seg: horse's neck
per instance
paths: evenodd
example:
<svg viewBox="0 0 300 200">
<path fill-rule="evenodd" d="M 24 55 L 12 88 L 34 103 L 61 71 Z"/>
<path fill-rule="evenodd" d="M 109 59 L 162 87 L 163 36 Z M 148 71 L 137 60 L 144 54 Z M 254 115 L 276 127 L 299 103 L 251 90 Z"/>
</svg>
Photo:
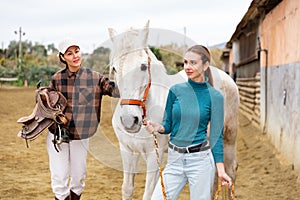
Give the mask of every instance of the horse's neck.
<svg viewBox="0 0 300 200">
<path fill-rule="evenodd" d="M 166 72 L 164 65 L 163 65 L 160 61 L 155 64 L 152 64 L 151 62 L 151 77 L 152 81 L 151 86 L 151 91 L 152 93 L 156 93 L 155 96 L 163 96 L 164 99 L 170 88 L 171 87 L 176 84 L 179 83 L 186 81 L 186 77 L 185 73 L 180 72 L 176 74 L 172 75 L 168 75 Z M 159 91 L 159 95 L 158 93 Z"/>
<path fill-rule="evenodd" d="M 186 81 L 185 80 L 182 75 L 178 73 L 174 75 L 169 75 L 167 74 L 163 65 L 153 65 L 152 68 L 151 72 L 152 80 L 150 91 L 147 101 L 147 105 L 148 111 L 149 112 L 148 117 L 155 121 L 160 122 L 162 119 L 164 113 L 165 105 L 167 97 L 170 87 L 171 87 L 175 84 L 182 82 Z"/>
</svg>

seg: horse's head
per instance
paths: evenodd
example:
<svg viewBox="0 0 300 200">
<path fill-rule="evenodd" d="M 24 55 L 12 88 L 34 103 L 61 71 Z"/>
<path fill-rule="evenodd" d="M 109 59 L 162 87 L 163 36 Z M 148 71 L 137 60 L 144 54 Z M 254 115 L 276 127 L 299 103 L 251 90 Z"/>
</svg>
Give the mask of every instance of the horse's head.
<svg viewBox="0 0 300 200">
<path fill-rule="evenodd" d="M 148 35 L 149 31 L 149 20 L 143 29 L 131 29 L 121 34 L 117 35 L 113 29 L 109 29 L 110 37 L 113 43 L 113 46 L 110 57 L 110 63 L 111 71 L 114 71 L 115 75 L 115 79 L 119 87 L 121 100 L 120 119 L 123 126 L 127 132 L 134 133 L 138 132 L 141 128 L 144 116 L 146 114 L 145 101 L 146 101 L 151 82 L 150 63 L 150 51 L 147 46 Z"/>
</svg>

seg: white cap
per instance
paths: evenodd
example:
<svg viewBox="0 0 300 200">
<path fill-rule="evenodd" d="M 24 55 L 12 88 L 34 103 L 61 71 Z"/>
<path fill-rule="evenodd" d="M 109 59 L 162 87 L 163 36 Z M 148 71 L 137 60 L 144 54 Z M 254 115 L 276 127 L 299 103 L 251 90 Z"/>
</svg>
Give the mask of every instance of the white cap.
<svg viewBox="0 0 300 200">
<path fill-rule="evenodd" d="M 59 52 L 63 54 L 66 52 L 68 48 L 72 46 L 76 46 L 79 47 L 79 43 L 71 38 L 67 38 L 63 40 L 59 43 L 58 48 Z"/>
</svg>

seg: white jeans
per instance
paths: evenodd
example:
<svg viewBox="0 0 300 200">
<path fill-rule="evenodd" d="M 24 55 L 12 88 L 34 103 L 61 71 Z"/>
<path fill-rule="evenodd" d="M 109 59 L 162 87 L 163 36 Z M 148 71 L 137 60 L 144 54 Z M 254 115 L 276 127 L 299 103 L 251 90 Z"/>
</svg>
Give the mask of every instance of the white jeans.
<svg viewBox="0 0 300 200">
<path fill-rule="evenodd" d="M 179 153 L 172 149 L 168 148 L 168 159 L 167 164 L 163 172 L 163 176 L 166 193 L 168 200 L 176 200 L 183 188 L 187 182 L 189 183 L 190 193 L 190 200 L 211 200 L 211 191 L 213 186 L 215 171 L 215 165 L 214 161 L 213 156 L 210 149 L 194 153 Z M 163 200 L 161 183 L 159 178 L 152 196 L 152 200 Z"/>
<path fill-rule="evenodd" d="M 49 157 L 49 161 L 51 177 L 51 182 L 52 190 L 56 198 L 60 199 L 64 199 L 70 194 L 70 190 L 79 195 L 82 193 L 85 186 L 86 166 L 87 155 L 88 149 L 88 139 L 78 140 L 72 140 L 68 143 L 64 143 L 60 144 L 58 148 L 59 152 L 56 151 L 52 142 L 53 134 L 49 132 L 47 136 L 47 148 Z"/>
</svg>

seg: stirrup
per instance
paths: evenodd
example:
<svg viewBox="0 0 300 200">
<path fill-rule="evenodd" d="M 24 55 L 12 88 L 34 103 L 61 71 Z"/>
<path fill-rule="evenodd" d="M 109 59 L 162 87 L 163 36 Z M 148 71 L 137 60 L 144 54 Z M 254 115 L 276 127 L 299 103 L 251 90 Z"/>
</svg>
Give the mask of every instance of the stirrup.
<svg viewBox="0 0 300 200">
<path fill-rule="evenodd" d="M 54 145 L 55 150 L 58 152 L 59 152 L 58 148 L 58 144 L 59 146 L 62 142 L 61 132 L 61 128 L 59 124 L 57 125 L 58 127 L 59 132 L 58 130 L 58 136 L 56 132 L 54 135 L 54 139 L 52 141 Z"/>
</svg>

